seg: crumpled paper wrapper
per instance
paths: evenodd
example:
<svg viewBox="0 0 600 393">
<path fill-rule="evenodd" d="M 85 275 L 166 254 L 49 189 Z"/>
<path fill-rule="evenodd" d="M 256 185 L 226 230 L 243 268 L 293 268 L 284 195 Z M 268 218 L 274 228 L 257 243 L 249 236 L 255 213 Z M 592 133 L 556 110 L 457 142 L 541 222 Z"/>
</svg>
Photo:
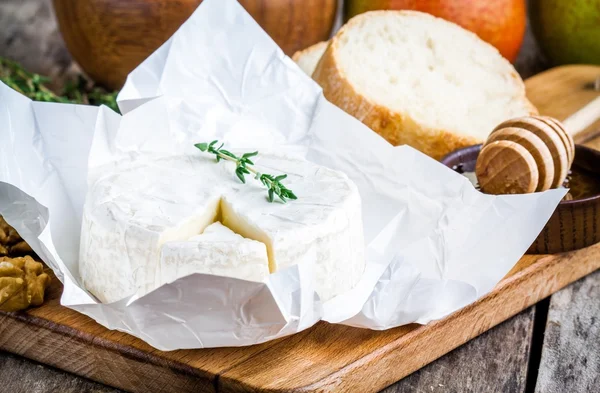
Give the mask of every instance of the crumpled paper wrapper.
<svg viewBox="0 0 600 393">
<path fill-rule="evenodd" d="M 251 345 L 298 332 L 321 320 L 372 329 L 385 329 L 409 323 L 425 323 L 443 317 L 472 302 L 491 290 L 521 257 L 543 227 L 566 191 L 556 190 L 527 195 L 489 196 L 476 191 L 467 179 L 409 147 L 393 147 L 371 130 L 324 99 L 320 88 L 289 59 L 235 0 L 205 0 L 188 21 L 159 49 L 130 74 L 118 100 L 123 117 L 106 108 L 33 102 L 0 83 L 0 212 L 65 284 L 61 304 L 87 315 L 108 328 L 127 332 L 162 350 Z M 357 185 L 362 198 L 367 266 L 360 283 L 352 290 L 323 303 L 313 289 L 311 263 L 280 270 L 261 283 L 196 273 L 161 287 L 141 298 L 132 297 L 110 304 L 100 304 L 80 284 L 78 265 L 80 226 L 87 188 L 99 170 L 104 170 L 125 154 L 200 154 L 192 144 L 217 138 L 233 148 L 276 149 L 303 156 L 310 161 L 345 172 Z"/>
</svg>

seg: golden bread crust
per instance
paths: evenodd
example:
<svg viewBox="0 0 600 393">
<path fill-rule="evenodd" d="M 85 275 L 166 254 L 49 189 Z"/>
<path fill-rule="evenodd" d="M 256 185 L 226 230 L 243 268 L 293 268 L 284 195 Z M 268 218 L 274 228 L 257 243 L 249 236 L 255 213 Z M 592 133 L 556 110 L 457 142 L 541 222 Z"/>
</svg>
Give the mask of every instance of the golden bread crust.
<svg viewBox="0 0 600 393">
<path fill-rule="evenodd" d="M 337 53 L 340 41 L 355 24 L 361 23 L 361 18 L 370 17 L 380 13 L 389 11 L 374 11 L 352 18 L 332 39 L 311 77 L 322 87 L 325 98 L 349 114 L 358 119 L 393 145 L 407 144 L 438 160 L 456 149 L 485 142 L 474 137 L 460 135 L 449 130 L 432 128 L 420 123 L 406 114 L 388 108 L 374 102 L 357 91 L 346 77 L 337 60 Z M 524 108 L 531 114 L 537 114 L 537 110 L 529 100 L 524 96 L 514 98 L 521 101 Z M 523 83 L 517 72 L 513 70 L 510 76 L 523 86 L 522 92 L 526 91 Z M 404 14 L 422 14 L 414 11 L 395 11 Z"/>
</svg>

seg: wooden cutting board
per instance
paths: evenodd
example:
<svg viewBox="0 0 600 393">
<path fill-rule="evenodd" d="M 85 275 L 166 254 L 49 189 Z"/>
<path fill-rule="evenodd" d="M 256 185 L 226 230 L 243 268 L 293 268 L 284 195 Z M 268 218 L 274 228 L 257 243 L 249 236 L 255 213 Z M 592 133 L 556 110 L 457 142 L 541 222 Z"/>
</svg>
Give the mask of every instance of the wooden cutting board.
<svg viewBox="0 0 600 393">
<path fill-rule="evenodd" d="M 528 255 L 522 258 L 514 269 L 485 297 L 448 317 L 425 326 L 411 325 L 379 332 L 323 323 L 296 335 L 264 344 L 241 348 L 227 348 L 162 352 L 127 334 L 107 330 L 87 317 L 59 305 L 61 284 L 55 279 L 48 293 L 48 300 L 43 306 L 23 313 L 0 313 L 0 348 L 85 377 L 132 392 L 338 392 L 342 391 L 375 392 L 397 381 L 576 280 L 600 268 L 600 244 L 585 249 L 560 255 Z M 569 66 L 554 69 L 527 80 L 528 96 L 542 113 L 563 119 L 589 102 L 600 93 L 593 90 L 593 81 L 600 76 L 600 66 Z M 579 136 L 578 142 L 600 149 L 600 121 Z"/>
</svg>

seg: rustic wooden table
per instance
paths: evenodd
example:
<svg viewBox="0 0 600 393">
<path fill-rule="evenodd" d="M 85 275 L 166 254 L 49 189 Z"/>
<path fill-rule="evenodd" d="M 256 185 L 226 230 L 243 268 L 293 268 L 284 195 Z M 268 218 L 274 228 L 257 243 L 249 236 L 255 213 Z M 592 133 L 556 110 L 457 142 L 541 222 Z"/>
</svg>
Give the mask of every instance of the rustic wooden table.
<svg viewBox="0 0 600 393">
<path fill-rule="evenodd" d="M 385 393 L 418 392 L 587 392 L 599 391 L 600 381 L 600 270 L 548 298 L 384 390 Z M 72 62 L 56 29 L 49 0 L 1 0 L 0 5 L 0 55 L 18 60 L 34 71 L 51 75 L 59 81 L 78 72 L 78 67 Z M 121 392 L 92 381 L 0 351 L 0 391 L 45 393 L 54 392 Z M 547 68 L 530 34 L 528 34 L 516 66 L 524 78 Z"/>
</svg>

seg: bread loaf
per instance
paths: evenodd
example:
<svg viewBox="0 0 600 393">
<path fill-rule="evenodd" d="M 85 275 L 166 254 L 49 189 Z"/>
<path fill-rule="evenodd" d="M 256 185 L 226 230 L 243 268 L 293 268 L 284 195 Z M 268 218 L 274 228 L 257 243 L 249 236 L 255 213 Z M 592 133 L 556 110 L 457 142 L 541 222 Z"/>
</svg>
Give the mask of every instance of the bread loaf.
<svg viewBox="0 0 600 393">
<path fill-rule="evenodd" d="M 526 99 L 524 84 L 512 65 L 493 47 L 459 26 L 428 14 L 412 11 L 374 11 L 362 14 L 350 20 L 330 41 L 312 76 L 322 87 L 327 99 L 371 128 L 394 145 L 408 144 L 437 159 L 458 148 L 484 142 L 496 125 L 507 119 L 537 113 L 536 108 Z"/>
<path fill-rule="evenodd" d="M 324 41 L 313 45 L 303 50 L 297 52 L 291 57 L 300 67 L 307 75 L 311 76 L 323 54 L 327 48 L 328 42 Z"/>
</svg>

